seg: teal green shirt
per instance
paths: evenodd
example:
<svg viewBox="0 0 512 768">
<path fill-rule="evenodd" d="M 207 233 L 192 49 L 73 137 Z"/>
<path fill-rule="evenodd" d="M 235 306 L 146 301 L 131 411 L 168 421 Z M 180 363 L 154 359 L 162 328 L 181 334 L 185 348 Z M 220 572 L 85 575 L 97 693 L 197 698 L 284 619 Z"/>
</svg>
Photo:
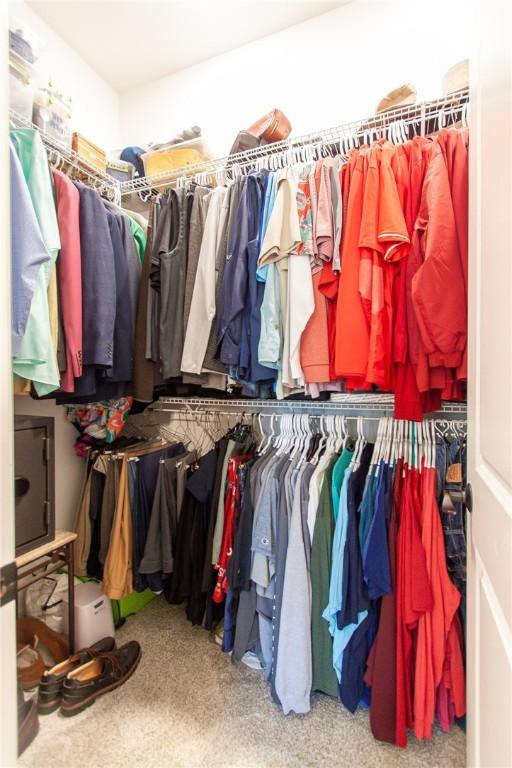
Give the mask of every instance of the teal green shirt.
<svg viewBox="0 0 512 768">
<path fill-rule="evenodd" d="M 142 264 L 146 247 L 147 241 L 147 236 L 140 224 L 136 221 L 130 216 L 123 212 L 127 216 L 135 242 L 140 262 Z"/>
<path fill-rule="evenodd" d="M 334 523 L 336 523 L 338 515 L 340 499 L 340 493 L 343 481 L 345 475 L 345 471 L 349 465 L 354 452 L 345 448 L 334 466 L 332 476 L 332 488 L 333 510 Z"/>
</svg>

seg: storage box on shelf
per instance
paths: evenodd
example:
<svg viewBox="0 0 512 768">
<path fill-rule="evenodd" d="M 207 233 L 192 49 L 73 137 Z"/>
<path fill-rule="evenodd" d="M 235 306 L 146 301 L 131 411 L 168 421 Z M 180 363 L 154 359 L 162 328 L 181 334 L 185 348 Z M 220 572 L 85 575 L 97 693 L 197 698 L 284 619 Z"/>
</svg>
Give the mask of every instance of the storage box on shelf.
<svg viewBox="0 0 512 768">
<path fill-rule="evenodd" d="M 202 137 L 199 137 L 194 139 L 147 152 L 142 155 L 145 173 L 148 177 L 154 175 L 203 162 L 211 158 L 211 156 Z"/>
<path fill-rule="evenodd" d="M 107 159 L 106 152 L 77 132 L 72 133 L 72 149 L 89 164 L 101 171 L 105 175 L 107 171 Z"/>
</svg>

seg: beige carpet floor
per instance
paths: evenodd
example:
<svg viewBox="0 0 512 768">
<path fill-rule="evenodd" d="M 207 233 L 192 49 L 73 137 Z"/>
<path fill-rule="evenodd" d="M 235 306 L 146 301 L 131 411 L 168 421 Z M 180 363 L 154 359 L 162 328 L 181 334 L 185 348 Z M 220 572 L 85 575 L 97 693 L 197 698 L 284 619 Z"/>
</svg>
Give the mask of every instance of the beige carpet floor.
<svg viewBox="0 0 512 768">
<path fill-rule="evenodd" d="M 172 768 L 303 768 L 307 766 L 338 766 L 342 768 L 461 768 L 465 765 L 465 736 L 458 727 L 450 734 L 436 732 L 433 741 L 420 744 L 413 738 L 406 751 L 376 742 L 372 737 L 366 711 L 351 715 L 337 702 L 321 695 L 315 695 L 310 715 L 285 717 L 272 701 L 260 673 L 241 665 L 234 665 L 202 628 L 192 628 L 180 607 L 169 606 L 163 599 L 157 598 L 136 616 L 130 618 L 116 635 L 119 644 L 135 638 L 142 644 L 143 656 L 137 671 L 125 685 L 99 699 L 83 713 L 68 720 L 57 713 L 41 718 L 40 734 L 19 760 L 20 768 Z"/>
</svg>

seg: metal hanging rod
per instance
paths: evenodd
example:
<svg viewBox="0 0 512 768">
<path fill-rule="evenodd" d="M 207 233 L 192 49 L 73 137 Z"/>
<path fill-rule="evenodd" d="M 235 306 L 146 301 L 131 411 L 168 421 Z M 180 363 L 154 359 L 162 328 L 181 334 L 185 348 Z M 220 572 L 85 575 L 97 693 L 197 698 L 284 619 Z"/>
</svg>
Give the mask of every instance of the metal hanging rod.
<svg viewBox="0 0 512 768">
<path fill-rule="evenodd" d="M 87 179 L 91 185 L 106 193 L 114 202 L 119 203 L 121 198 L 120 187 L 120 181 L 102 172 L 53 136 L 43 131 L 36 125 L 15 111 L 11 109 L 9 113 L 10 124 L 17 128 L 29 128 L 38 132 L 48 153 L 50 162 L 60 160 L 66 165 L 71 167 Z"/>
<path fill-rule="evenodd" d="M 148 408 L 154 412 L 164 412 L 181 411 L 188 412 L 203 411 L 231 413 L 262 413 L 267 414 L 306 413 L 312 415 L 326 415 L 340 413 L 360 415 L 364 412 L 376 412 L 386 415 L 392 415 L 394 408 L 394 396 L 387 394 L 364 394 L 358 395 L 346 394 L 332 395 L 330 400 L 322 401 L 293 401 L 225 399 L 162 397 Z M 466 418 L 466 403 L 445 402 L 441 411 L 428 415 L 427 418 L 446 418 L 450 417 L 462 419 Z"/>
<path fill-rule="evenodd" d="M 418 133 L 422 133 L 429 120 L 438 118 L 441 126 L 454 121 L 456 117 L 460 116 L 469 101 L 469 88 L 441 98 L 398 108 L 363 119 L 353 121 L 312 133 L 265 145 L 242 152 L 219 158 L 162 172 L 151 176 L 137 177 L 132 180 L 120 183 L 121 196 L 139 192 L 145 192 L 171 186 L 181 178 L 188 178 L 200 174 L 213 175 L 219 171 L 247 167 L 272 156 L 286 153 L 302 147 L 324 147 L 347 140 L 371 137 L 372 133 L 381 132 L 395 123 L 417 124 Z"/>
</svg>

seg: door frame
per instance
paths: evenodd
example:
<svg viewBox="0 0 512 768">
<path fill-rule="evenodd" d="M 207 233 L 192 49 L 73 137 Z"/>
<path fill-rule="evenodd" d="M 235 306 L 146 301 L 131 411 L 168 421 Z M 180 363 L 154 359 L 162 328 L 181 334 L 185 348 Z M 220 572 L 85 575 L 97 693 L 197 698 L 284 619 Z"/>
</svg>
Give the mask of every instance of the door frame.
<svg viewBox="0 0 512 768">
<path fill-rule="evenodd" d="M 14 508 L 13 394 L 12 389 L 11 356 L 11 270 L 10 247 L 10 173 L 9 144 L 4 133 L 0 146 L 0 252 L 3 256 L 0 285 L 0 412 L 1 416 L 0 453 L 0 492 L 1 496 L 0 567 L 10 563 L 15 559 Z M 17 752 L 17 690 L 16 667 L 16 620 L 15 601 L 13 600 L 0 608 L 0 767 L 11 768 L 16 764 Z M 5 88 L 0 88 L 0 121 L 6 131 L 8 123 L 8 3 L 0 3 L 0 63 L 1 79 L 5 84 Z"/>
</svg>

